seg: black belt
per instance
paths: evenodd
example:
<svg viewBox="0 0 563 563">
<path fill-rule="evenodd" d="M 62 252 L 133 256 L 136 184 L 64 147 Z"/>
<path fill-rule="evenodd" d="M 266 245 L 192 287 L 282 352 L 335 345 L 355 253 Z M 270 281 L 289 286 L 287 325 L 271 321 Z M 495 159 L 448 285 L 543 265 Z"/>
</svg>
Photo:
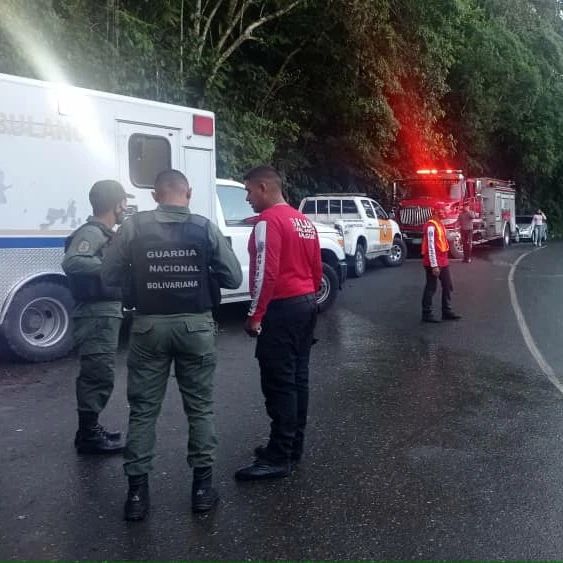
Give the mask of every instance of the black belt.
<svg viewBox="0 0 563 563">
<path fill-rule="evenodd" d="M 311 293 L 298 296 L 273 300 L 270 302 L 269 306 L 278 306 L 298 304 L 301 303 L 316 302 L 316 293 Z"/>
</svg>

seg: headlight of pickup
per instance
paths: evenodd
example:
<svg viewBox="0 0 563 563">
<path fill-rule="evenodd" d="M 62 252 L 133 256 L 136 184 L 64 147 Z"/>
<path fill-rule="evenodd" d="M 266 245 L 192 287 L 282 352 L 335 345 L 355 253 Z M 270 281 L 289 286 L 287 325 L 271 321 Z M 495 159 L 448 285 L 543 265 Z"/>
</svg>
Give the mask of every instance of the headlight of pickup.
<svg viewBox="0 0 563 563">
<path fill-rule="evenodd" d="M 338 236 L 337 238 L 337 242 L 341 247 L 343 250 L 345 246 L 344 241 L 344 240 L 343 236 Z"/>
</svg>

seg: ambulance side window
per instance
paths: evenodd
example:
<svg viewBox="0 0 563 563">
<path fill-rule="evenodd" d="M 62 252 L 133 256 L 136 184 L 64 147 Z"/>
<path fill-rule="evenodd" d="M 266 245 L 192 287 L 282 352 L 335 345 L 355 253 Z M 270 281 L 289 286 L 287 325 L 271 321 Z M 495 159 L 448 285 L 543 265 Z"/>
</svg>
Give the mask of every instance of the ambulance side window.
<svg viewBox="0 0 563 563">
<path fill-rule="evenodd" d="M 159 136 L 140 134 L 133 134 L 129 139 L 128 145 L 129 159 L 129 173 L 131 182 L 135 187 L 153 189 L 156 176 L 162 171 L 171 168 L 171 148 L 170 143 L 167 138 Z"/>
</svg>

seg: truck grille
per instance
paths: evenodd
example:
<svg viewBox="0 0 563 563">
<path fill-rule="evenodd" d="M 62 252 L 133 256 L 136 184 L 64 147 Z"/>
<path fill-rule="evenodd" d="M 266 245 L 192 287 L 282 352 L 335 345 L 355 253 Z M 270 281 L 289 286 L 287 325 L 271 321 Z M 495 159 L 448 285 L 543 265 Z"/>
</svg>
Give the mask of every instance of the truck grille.
<svg viewBox="0 0 563 563">
<path fill-rule="evenodd" d="M 400 209 L 400 220 L 402 225 L 417 226 L 421 225 L 425 223 L 429 220 L 432 215 L 432 208 L 428 207 L 408 207 Z"/>
</svg>

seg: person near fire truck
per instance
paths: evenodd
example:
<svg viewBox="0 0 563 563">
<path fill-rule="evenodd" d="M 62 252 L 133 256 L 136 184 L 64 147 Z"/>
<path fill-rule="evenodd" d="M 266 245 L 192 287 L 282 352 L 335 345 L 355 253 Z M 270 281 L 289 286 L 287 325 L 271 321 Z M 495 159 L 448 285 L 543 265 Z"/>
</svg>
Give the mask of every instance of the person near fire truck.
<svg viewBox="0 0 563 563">
<path fill-rule="evenodd" d="M 532 216 L 532 225 L 533 245 L 541 247 L 544 235 L 545 223 L 547 220 L 546 216 L 541 209 L 537 209 L 536 213 Z"/>
<path fill-rule="evenodd" d="M 436 292 L 439 278 L 442 290 L 442 320 L 457 320 L 462 318 L 451 309 L 451 295 L 453 288 L 448 259 L 449 245 L 446 234 L 446 230 L 442 222 L 445 215 L 445 210 L 443 206 L 436 206 L 433 210 L 432 216 L 424 226 L 421 252 L 423 257 L 423 264 L 426 274 L 426 282 L 422 302 L 422 322 L 439 323 L 439 319 L 434 316 L 432 308 L 433 297 Z"/>
<path fill-rule="evenodd" d="M 462 211 L 459 215 L 459 220 L 461 236 L 463 248 L 463 262 L 467 263 L 471 263 L 473 232 L 473 221 L 477 216 L 470 208 L 469 203 L 464 203 Z"/>
<path fill-rule="evenodd" d="M 73 313 L 74 339 L 79 351 L 80 368 L 76 383 L 76 392 L 78 416 L 78 428 L 75 438 L 75 446 L 79 454 L 116 454 L 122 452 L 121 432 L 108 432 L 98 423 L 98 417 L 108 402 L 114 387 L 116 357 L 120 328 L 123 316 L 121 290 L 105 285 L 101 279 L 102 260 L 114 235 L 114 227 L 122 222 L 127 206 L 127 198 L 132 198 L 116 180 L 103 180 L 95 183 L 88 194 L 94 214 L 69 236 L 66 242 L 62 268 L 67 277 L 70 290 L 75 302 Z"/>
</svg>

